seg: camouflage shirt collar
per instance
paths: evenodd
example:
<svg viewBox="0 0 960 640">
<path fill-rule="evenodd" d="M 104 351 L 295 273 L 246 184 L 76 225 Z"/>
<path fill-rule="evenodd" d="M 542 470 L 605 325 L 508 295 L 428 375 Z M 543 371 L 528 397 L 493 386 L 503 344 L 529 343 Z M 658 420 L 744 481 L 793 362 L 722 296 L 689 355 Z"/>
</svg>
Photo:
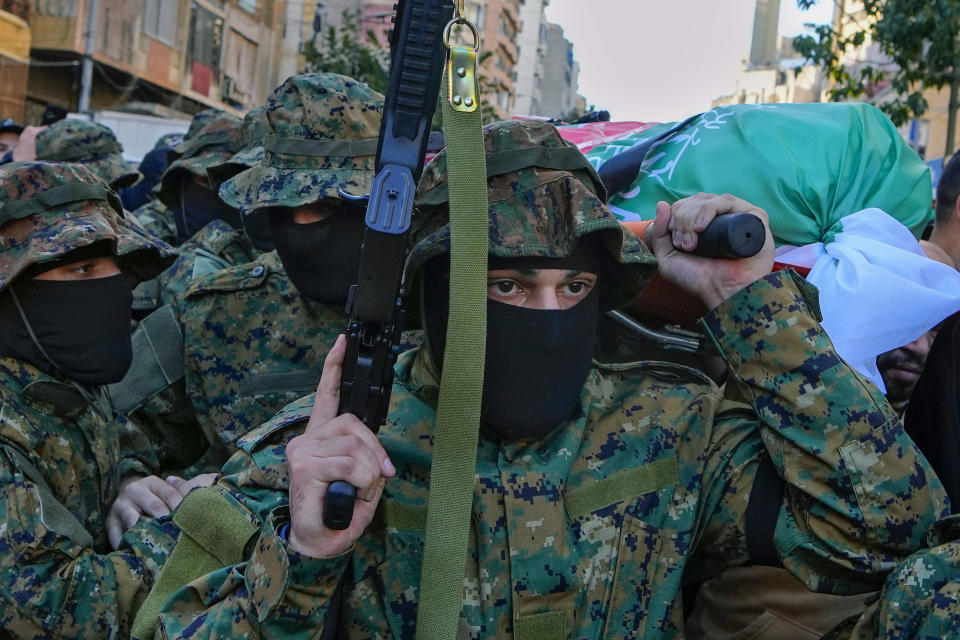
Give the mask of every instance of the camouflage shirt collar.
<svg viewBox="0 0 960 640">
<path fill-rule="evenodd" d="M 0 358 L 0 383 L 10 392 L 17 395 L 19 399 L 39 410 L 50 413 L 60 418 L 77 418 L 88 408 L 88 402 L 74 386 L 47 374 L 30 364 L 15 358 Z"/>
<path fill-rule="evenodd" d="M 432 363 L 427 346 L 423 344 L 419 348 L 410 350 L 399 355 L 395 370 L 395 376 L 397 382 L 408 389 L 416 396 L 435 410 L 439 395 L 439 386 L 438 377 L 434 372 L 435 367 Z"/>
</svg>

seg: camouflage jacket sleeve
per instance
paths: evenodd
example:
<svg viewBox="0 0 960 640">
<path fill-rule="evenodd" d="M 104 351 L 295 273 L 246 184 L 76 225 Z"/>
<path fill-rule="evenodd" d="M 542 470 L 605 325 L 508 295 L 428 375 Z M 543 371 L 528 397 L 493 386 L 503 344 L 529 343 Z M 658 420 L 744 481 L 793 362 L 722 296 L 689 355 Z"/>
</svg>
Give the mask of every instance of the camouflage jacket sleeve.
<svg viewBox="0 0 960 640">
<path fill-rule="evenodd" d="M 66 638 L 76 639 L 127 637 L 134 615 L 150 588 L 177 535 L 174 526 L 168 521 L 143 520 L 125 535 L 126 546 L 113 553 L 99 554 L 81 540 L 76 530 L 64 525 L 33 483 L 0 455 L 0 485 L 3 496 L 0 502 L 0 608 L 0 628 L 19 639 Z"/>
<path fill-rule="evenodd" d="M 146 476 L 156 473 L 160 466 L 156 447 L 146 433 L 139 424 L 130 420 L 125 416 L 118 414 L 117 420 L 121 423 L 121 458 L 118 464 L 120 480 L 130 476 Z"/>
<path fill-rule="evenodd" d="M 281 538 L 276 528 L 279 523 L 271 518 L 255 541 L 250 558 L 244 563 L 225 568 L 202 577 L 176 592 L 166 604 L 160 618 L 155 637 L 167 640 L 210 637 L 302 640 L 315 639 L 324 627 L 330 606 L 340 578 L 350 558 L 350 553 L 332 558 L 321 559 L 304 556 L 291 549 Z"/>
<path fill-rule="evenodd" d="M 786 484 L 773 535 L 776 549 L 784 566 L 815 590 L 847 593 L 878 589 L 887 573 L 901 560 L 920 547 L 931 524 L 948 513 L 944 489 L 879 390 L 849 367 L 837 354 L 819 323 L 816 290 L 790 271 L 768 275 L 730 298 L 704 318 L 704 324 L 732 371 L 726 394 L 746 400 L 753 412 L 728 401 L 715 418 L 716 447 L 710 452 L 706 477 L 710 478 L 706 508 L 708 514 L 698 546 L 706 556 L 719 554 L 745 562 L 746 509 L 762 452 L 755 438 L 740 437 L 757 423 L 764 449 Z"/>
<path fill-rule="evenodd" d="M 300 433 L 314 401 L 311 395 L 285 408 L 272 420 L 241 440 L 240 448 L 223 467 L 218 484 L 244 504 L 263 525 L 246 562 L 204 576 L 176 592 L 161 612 L 156 637 L 168 639 L 219 637 L 242 638 L 280 638 L 293 640 L 314 638 L 325 623 L 329 604 L 351 556 L 349 552 L 333 558 L 314 558 L 301 555 L 287 545 L 279 532 L 289 520 L 286 504 L 288 474 L 283 451 L 288 441 Z"/>
</svg>

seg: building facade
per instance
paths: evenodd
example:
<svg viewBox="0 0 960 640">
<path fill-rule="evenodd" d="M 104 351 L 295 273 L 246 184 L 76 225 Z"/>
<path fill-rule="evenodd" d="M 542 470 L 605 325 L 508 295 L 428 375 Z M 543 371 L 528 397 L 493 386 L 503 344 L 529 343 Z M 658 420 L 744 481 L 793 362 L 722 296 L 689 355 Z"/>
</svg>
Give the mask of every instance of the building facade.
<svg viewBox="0 0 960 640">
<path fill-rule="evenodd" d="M 480 59 L 479 72 L 482 98 L 486 119 L 507 119 L 515 112 L 515 74 L 520 52 L 518 40 L 522 25 L 520 15 L 523 0 L 468 0 L 465 4 L 466 15 L 477 28 L 480 34 Z"/>
<path fill-rule="evenodd" d="M 514 112 L 519 115 L 539 115 L 541 102 L 540 81 L 544 72 L 544 60 L 546 53 L 547 20 L 545 14 L 545 10 L 550 0 L 526 0 L 521 10 L 522 28 L 518 40 L 519 54 L 515 72 L 515 99 Z"/>
<path fill-rule="evenodd" d="M 18 122 L 24 122 L 26 96 L 30 67 L 30 48 L 31 34 L 29 26 L 30 6 L 28 0 L 0 0 L 0 77 L 4 78 L 0 86 L 0 119 L 12 118 Z"/>
<path fill-rule="evenodd" d="M 209 106 L 241 113 L 262 103 L 278 82 L 286 7 L 284 0 L 79 0 L 71 2 L 32 0 L 31 17 L 33 70 L 27 96 L 27 119 L 33 122 L 49 102 L 71 111 L 77 110 L 80 91 L 80 65 L 87 46 L 88 18 L 93 10 L 92 35 L 94 69 L 90 103 L 91 110 L 123 108 L 165 115 L 190 114 Z"/>
<path fill-rule="evenodd" d="M 328 29 L 340 29 L 349 19 L 360 42 L 386 47 L 394 11 L 392 0 L 18 0 L 28 4 L 33 38 L 30 47 L 32 72 L 26 89 L 24 119 L 38 124 L 49 104 L 73 113 L 78 110 L 82 86 L 81 69 L 88 43 L 87 32 L 92 32 L 93 64 L 90 103 L 91 111 L 116 110 L 183 119 L 208 106 L 242 113 L 263 103 L 271 91 L 288 76 L 306 67 L 305 51 L 310 43 L 321 49 Z M 480 31 L 481 59 L 480 72 L 487 119 L 510 117 L 516 110 L 516 92 L 524 0 L 467 0 L 467 12 Z M 530 45 L 536 61 L 545 59 L 545 43 Z M 546 0 L 527 0 L 541 7 L 535 12 L 539 22 Z M 92 30 L 87 26 L 92 15 Z"/>
<path fill-rule="evenodd" d="M 573 45 L 564 35 L 563 29 L 559 25 L 548 23 L 546 27 L 544 54 L 542 61 L 543 74 L 539 81 L 539 91 L 540 99 L 538 115 L 554 118 L 561 118 L 573 111 L 582 109 L 583 99 L 577 94 L 578 88 L 579 65 L 574 56 Z"/>
<path fill-rule="evenodd" d="M 805 103 L 821 101 L 826 84 L 821 68 L 811 65 L 803 66 L 802 57 L 793 49 L 792 39 L 778 35 L 780 0 L 756 0 L 750 50 L 744 61 L 744 67 L 739 74 L 732 92 L 713 101 L 711 107 L 734 104 L 784 103 Z"/>
</svg>

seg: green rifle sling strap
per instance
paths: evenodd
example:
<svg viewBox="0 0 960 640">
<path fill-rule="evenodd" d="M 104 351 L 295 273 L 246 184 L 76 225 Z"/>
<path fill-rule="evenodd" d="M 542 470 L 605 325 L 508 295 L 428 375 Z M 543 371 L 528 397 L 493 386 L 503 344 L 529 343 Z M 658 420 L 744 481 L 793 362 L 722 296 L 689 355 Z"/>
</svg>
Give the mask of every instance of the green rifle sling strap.
<svg viewBox="0 0 960 640">
<path fill-rule="evenodd" d="M 450 190 L 450 306 L 431 468 L 430 491 L 416 630 L 416 640 L 452 640 L 456 637 L 462 602 L 467 548 L 471 518 L 486 339 L 486 291 L 488 236 L 487 187 L 481 114 L 479 109 L 471 113 L 453 111 L 447 99 L 441 99 Z M 446 71 L 440 87 L 447 87 Z"/>
</svg>

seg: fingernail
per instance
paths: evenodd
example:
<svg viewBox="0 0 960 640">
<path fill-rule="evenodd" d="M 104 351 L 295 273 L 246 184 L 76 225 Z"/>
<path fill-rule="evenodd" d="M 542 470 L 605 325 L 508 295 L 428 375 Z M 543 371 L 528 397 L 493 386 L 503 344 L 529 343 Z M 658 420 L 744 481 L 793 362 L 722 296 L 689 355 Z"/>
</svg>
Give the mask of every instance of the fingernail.
<svg viewBox="0 0 960 640">
<path fill-rule="evenodd" d="M 383 468 L 389 473 L 395 473 L 396 470 L 389 458 L 385 458 L 383 462 Z"/>
<path fill-rule="evenodd" d="M 704 217 L 702 216 L 698 216 L 696 220 L 695 225 L 697 229 L 702 229 L 704 226 Z"/>
<path fill-rule="evenodd" d="M 672 235 L 672 241 L 675 246 L 681 246 L 682 242 L 682 235 L 680 231 L 674 231 Z"/>
<path fill-rule="evenodd" d="M 683 236 L 683 246 L 686 247 L 691 245 L 693 241 L 693 237 L 691 233 L 684 233 Z"/>
<path fill-rule="evenodd" d="M 668 223 L 668 230 L 670 231 L 674 231 L 675 219 L 671 218 Z"/>
<path fill-rule="evenodd" d="M 176 478 L 173 476 L 169 476 L 165 479 L 168 484 L 174 485 L 176 482 Z"/>
</svg>

